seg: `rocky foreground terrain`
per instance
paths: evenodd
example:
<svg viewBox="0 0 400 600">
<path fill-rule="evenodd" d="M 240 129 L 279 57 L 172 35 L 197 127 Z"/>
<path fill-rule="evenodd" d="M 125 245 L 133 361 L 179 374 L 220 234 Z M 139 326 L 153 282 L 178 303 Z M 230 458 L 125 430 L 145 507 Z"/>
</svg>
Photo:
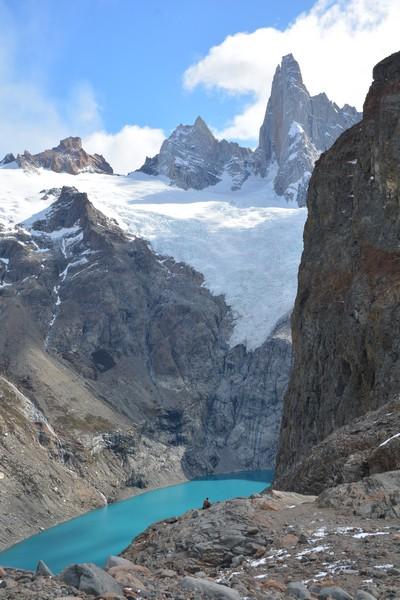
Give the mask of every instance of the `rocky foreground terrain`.
<svg viewBox="0 0 400 600">
<path fill-rule="evenodd" d="M 393 490 L 400 489 L 400 472 L 387 472 L 347 486 L 329 489 L 317 498 L 288 492 L 271 492 L 215 504 L 210 509 L 190 511 L 183 516 L 155 524 L 141 535 L 118 557 L 110 557 L 104 570 L 89 564 L 68 566 L 58 577 L 51 576 L 41 564 L 36 574 L 8 569 L 1 572 L 0 597 L 9 600 L 65 600 L 74 598 L 111 600 L 144 598 L 184 600 L 290 600 L 394 600 L 400 598 L 400 494 L 394 495 Z"/>
</svg>

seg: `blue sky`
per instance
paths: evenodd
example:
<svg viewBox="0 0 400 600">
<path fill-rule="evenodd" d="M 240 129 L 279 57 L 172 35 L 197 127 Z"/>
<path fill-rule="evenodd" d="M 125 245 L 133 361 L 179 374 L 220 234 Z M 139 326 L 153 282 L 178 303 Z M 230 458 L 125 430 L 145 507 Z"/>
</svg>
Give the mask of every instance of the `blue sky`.
<svg viewBox="0 0 400 600">
<path fill-rule="evenodd" d="M 299 61 L 305 82 L 311 93 L 325 92 L 340 105 L 347 101 L 360 109 L 371 79 L 372 66 L 379 60 L 398 49 L 399 0 L 148 0 L 0 0 L 0 154 L 28 149 L 34 152 L 54 145 L 65 135 L 81 135 L 89 151 L 103 153 L 120 173 L 139 166 L 146 156 L 156 153 L 163 139 L 178 123 L 191 123 L 200 114 L 218 136 L 236 140 L 245 145 L 255 146 L 275 68 L 283 55 L 292 52 Z"/>
<path fill-rule="evenodd" d="M 211 95 L 200 89 L 189 92 L 182 88 L 182 75 L 189 66 L 207 54 L 209 48 L 222 42 L 227 35 L 242 31 L 252 31 L 267 24 L 284 29 L 301 11 L 312 7 L 312 0 L 270 2 L 262 0 L 86 0 L 8 0 L 6 4 L 15 22 L 19 24 L 21 40 L 18 48 L 17 67 L 24 78 L 37 77 L 38 70 L 48 93 L 62 105 L 69 90 L 81 82 L 90 82 L 100 106 L 102 117 L 108 131 L 118 131 L 126 122 L 160 127 L 168 131 L 178 123 L 191 121 L 199 114 L 221 129 L 228 116 L 237 111 L 246 100 L 246 96 Z"/>
</svg>

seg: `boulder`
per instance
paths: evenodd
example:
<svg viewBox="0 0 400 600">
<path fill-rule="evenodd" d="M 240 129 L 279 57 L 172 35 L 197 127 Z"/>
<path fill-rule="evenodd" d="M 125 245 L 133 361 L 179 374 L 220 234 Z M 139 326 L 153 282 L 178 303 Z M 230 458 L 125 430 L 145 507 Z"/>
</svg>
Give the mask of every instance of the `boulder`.
<svg viewBox="0 0 400 600">
<path fill-rule="evenodd" d="M 96 565 L 91 563 L 84 563 L 82 564 L 75 564 L 68 567 L 60 574 L 60 577 L 66 584 L 71 585 L 81 591 L 98 596 L 107 593 L 116 593 L 123 597 L 123 589 L 116 580 L 102 569 Z"/>
<path fill-rule="evenodd" d="M 199 592 L 207 599 L 216 600 L 240 600 L 240 596 L 238 592 L 224 585 L 217 584 L 211 581 L 203 579 L 198 579 L 194 577 L 187 576 L 182 579 L 181 586 L 184 590 Z"/>
<path fill-rule="evenodd" d="M 321 600 L 353 600 L 351 595 L 341 588 L 334 586 L 332 587 L 327 587 L 323 589 L 319 592 L 318 597 Z"/>
<path fill-rule="evenodd" d="M 264 589 L 277 591 L 278 592 L 285 592 L 287 588 L 287 586 L 283 583 L 282 582 L 272 578 L 271 578 L 262 582 L 262 586 Z"/>
<path fill-rule="evenodd" d="M 345 509 L 349 510 L 355 514 L 372 518 L 396 518 L 400 517 L 400 470 L 390 472 L 377 474 L 370 477 L 367 477 L 358 482 L 343 484 L 326 490 L 319 496 L 317 502 L 320 507 L 331 508 Z"/>
<path fill-rule="evenodd" d="M 40 560 L 39 559 L 35 572 L 35 576 L 53 577 L 54 575 L 44 561 Z"/>
<path fill-rule="evenodd" d="M 300 582 L 290 582 L 287 586 L 287 595 L 291 598 L 295 598 L 299 600 L 311 600 L 311 595 L 303 582 L 299 581 Z"/>
<path fill-rule="evenodd" d="M 143 583 L 130 568 L 116 566 L 109 569 L 108 573 L 123 587 L 128 587 L 132 588 L 136 590 L 140 590 L 144 589 L 145 585 Z"/>
<path fill-rule="evenodd" d="M 355 600 L 376 600 L 376 597 L 369 593 L 369 592 L 362 590 L 358 590 L 355 597 Z"/>
<path fill-rule="evenodd" d="M 397 437 L 393 436 L 381 443 L 381 444 L 371 452 L 367 459 L 369 474 L 374 474 L 389 471 L 400 470 L 400 436 Z"/>
<path fill-rule="evenodd" d="M 123 566 L 127 568 L 130 568 L 135 567 L 135 564 L 131 561 L 122 557 L 118 556 L 110 555 L 112 556 L 109 556 L 106 562 L 105 569 L 107 571 L 113 567 L 119 567 Z"/>
</svg>

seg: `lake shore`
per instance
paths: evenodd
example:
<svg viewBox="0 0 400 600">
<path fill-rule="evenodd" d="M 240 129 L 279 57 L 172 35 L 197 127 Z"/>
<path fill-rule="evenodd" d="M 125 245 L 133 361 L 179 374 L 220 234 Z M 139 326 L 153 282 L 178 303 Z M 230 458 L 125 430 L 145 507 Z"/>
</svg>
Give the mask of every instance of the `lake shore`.
<svg viewBox="0 0 400 600">
<path fill-rule="evenodd" d="M 31 536 L 3 551 L 0 555 L 0 565 L 23 568 L 33 568 L 38 559 L 46 560 L 55 571 L 62 564 L 90 561 L 100 563 L 110 554 L 121 552 L 133 538 L 155 522 L 180 515 L 188 510 L 201 508 L 204 498 L 208 495 L 212 503 L 238 496 L 246 496 L 263 491 L 272 479 L 272 471 L 259 471 L 215 476 L 188 481 L 151 490 L 141 490 L 138 494 L 67 520 L 36 535 Z"/>
<path fill-rule="evenodd" d="M 45 517 L 39 521 L 36 520 L 28 525 L 22 526 L 22 530 L 21 535 L 14 531 L 10 537 L 10 543 L 6 544 L 0 543 L 0 553 L 1 553 L 26 540 L 55 526 L 60 525 L 106 506 L 141 495 L 148 492 L 169 487 L 175 485 L 191 481 L 182 474 L 170 477 L 144 488 L 134 487 L 123 487 L 116 493 L 115 497 L 107 499 L 102 492 L 98 490 L 98 502 L 89 508 L 83 505 L 81 510 L 77 509 L 77 506 L 65 503 L 61 506 L 65 511 L 65 517 L 56 518 L 53 513 L 49 513 L 47 518 Z"/>
</svg>

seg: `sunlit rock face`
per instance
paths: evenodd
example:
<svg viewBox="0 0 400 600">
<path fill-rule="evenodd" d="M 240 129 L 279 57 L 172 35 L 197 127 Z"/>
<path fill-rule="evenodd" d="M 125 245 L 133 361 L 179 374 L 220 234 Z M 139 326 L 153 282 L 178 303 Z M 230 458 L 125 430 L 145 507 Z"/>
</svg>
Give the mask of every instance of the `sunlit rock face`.
<svg viewBox="0 0 400 600">
<path fill-rule="evenodd" d="M 274 182 L 275 194 L 291 201 L 296 201 L 300 206 L 304 205 L 308 184 L 314 164 L 320 153 L 328 149 L 341 133 L 362 118 L 356 109 L 347 105 L 340 108 L 323 93 L 311 97 L 304 84 L 299 65 L 290 53 L 283 58 L 276 70 L 264 120 L 260 130 L 259 145 L 255 152 L 226 140 L 218 141 L 202 119 L 198 117 L 193 125 L 179 125 L 161 147 L 159 154 L 152 158 L 147 158 L 140 171 L 152 175 L 162 175 L 170 179 L 171 183 L 185 189 L 202 189 L 228 179 L 232 190 L 240 189 L 250 175 L 259 176 L 261 185 L 263 180 L 273 169 L 277 171 Z"/>
<path fill-rule="evenodd" d="M 152 175 L 163 175 L 169 178 L 173 184 L 184 189 L 201 189 L 219 183 L 225 173 L 232 177 L 232 189 L 238 189 L 249 175 L 252 167 L 253 153 L 250 149 L 242 147 L 235 143 L 224 140 L 218 141 L 202 119 L 198 117 L 193 125 L 179 125 L 167 140 L 163 142 L 159 154 L 152 158 L 147 158 L 145 163 L 140 170 L 145 173 Z"/>
</svg>

